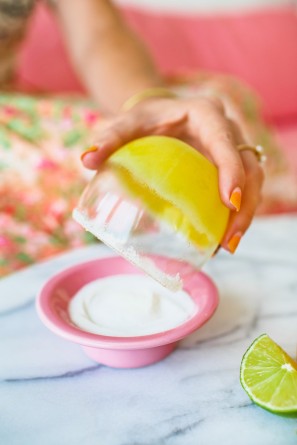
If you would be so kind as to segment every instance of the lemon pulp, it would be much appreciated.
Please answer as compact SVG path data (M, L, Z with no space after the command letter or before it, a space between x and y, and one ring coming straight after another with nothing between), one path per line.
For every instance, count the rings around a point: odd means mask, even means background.
M185 143L177 139L163 136L148 136L128 143L117 151L108 159L107 164L112 166L125 190L135 198L139 198L148 211L160 220L169 224L174 231L181 233L198 248L205 249L214 249L220 242L225 231L230 211L225 207L220 198L218 186L218 172L215 166L197 151Z

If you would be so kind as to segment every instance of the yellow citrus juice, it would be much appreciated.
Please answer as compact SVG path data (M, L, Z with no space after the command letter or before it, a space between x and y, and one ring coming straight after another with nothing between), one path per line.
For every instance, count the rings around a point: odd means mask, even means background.
M180 140L163 136L149 136L130 142L112 155L107 162L114 170L126 192L134 198L138 197L151 215L169 225L174 232L184 235L187 241L193 244L199 249L213 251L221 241L226 228L229 216L229 211L220 198L218 186L218 172L215 166L197 151Z

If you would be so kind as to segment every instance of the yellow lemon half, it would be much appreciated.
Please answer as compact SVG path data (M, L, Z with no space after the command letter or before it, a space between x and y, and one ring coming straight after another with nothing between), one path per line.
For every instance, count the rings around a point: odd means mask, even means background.
M163 136L147 136L128 143L117 151L106 162L115 169L123 187L135 198L139 198L149 213L169 224L174 231L181 233L198 248L214 249L220 242L225 232L229 216L229 209L221 202L218 186L218 172L216 167L196 150L187 144L177 139Z

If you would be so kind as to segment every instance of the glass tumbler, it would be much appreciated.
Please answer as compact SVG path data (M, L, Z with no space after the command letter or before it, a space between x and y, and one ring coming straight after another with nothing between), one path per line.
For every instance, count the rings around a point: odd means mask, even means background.
M220 200L218 185L218 173L216 167L192 147L177 139L163 136L149 136L132 141L118 150L102 165L86 187L73 213L74 219L87 230L126 259L168 288L174 291L182 288L183 278L194 269L199 270L208 259L212 256L225 232L229 216L229 211Z

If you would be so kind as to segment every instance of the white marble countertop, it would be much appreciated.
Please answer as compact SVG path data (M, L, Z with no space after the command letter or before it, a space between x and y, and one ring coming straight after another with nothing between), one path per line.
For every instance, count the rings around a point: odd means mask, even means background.
M36 315L34 300L40 287L48 277L71 264L111 253L103 246L99 245L75 251L14 274L0 281L0 445L179 445L292 445L297 443L297 420L274 415L254 405L240 386L239 369L242 355L254 338L265 332L295 357L297 341L297 216L287 216L258 219L244 238L235 256L222 252L209 262L205 270L215 281L220 291L220 305L214 317L201 329L179 344L178 349L160 363L148 367L131 370L114 369L99 365L88 359L78 346L55 336L43 326Z

